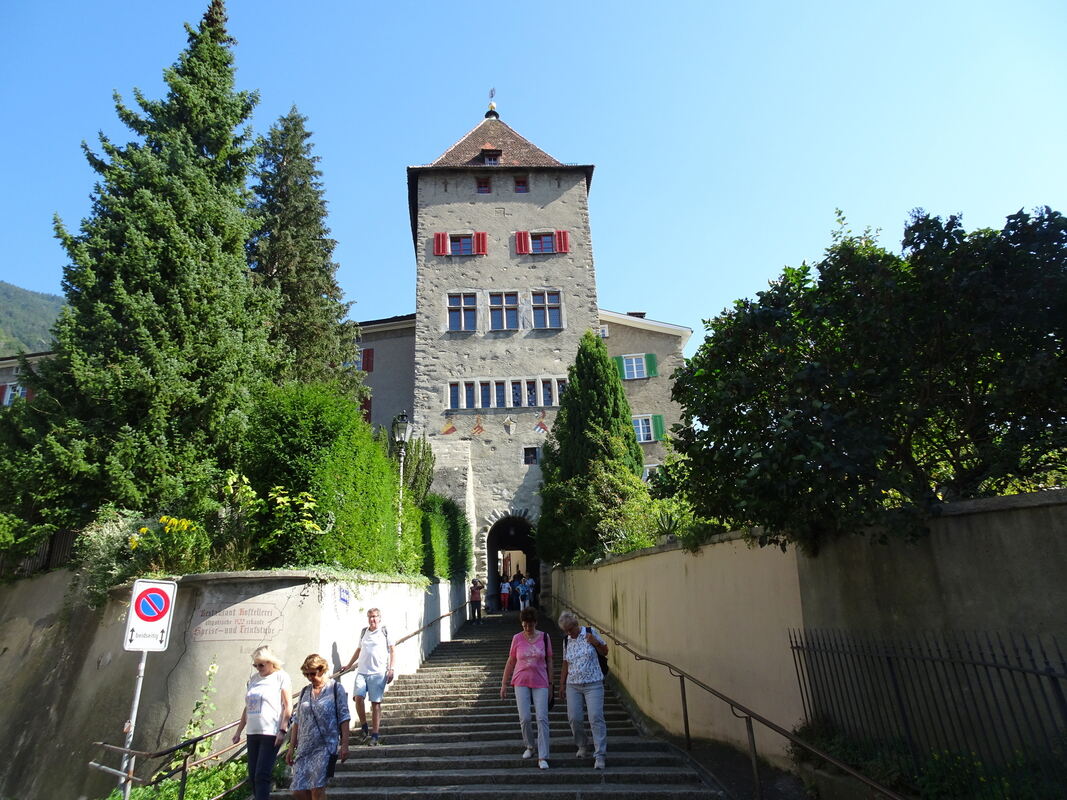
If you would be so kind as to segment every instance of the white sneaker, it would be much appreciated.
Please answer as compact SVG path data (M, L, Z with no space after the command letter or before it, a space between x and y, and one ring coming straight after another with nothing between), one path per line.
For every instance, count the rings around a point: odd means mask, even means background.
M595 759L594 765L594 769L600 770L604 770L606 766L603 758L599 757Z
M522 759L530 759L533 754L533 750L530 748L526 748L522 754Z
M585 758L589 756L589 751L584 747L579 747L576 753L576 758Z
M549 765L547 760L541 759L538 762L538 767L543 770L549 769Z

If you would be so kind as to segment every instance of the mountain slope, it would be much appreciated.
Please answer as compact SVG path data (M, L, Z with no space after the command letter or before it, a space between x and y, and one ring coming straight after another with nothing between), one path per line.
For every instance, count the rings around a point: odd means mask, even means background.
M30 353L51 350L51 329L64 303L63 297L23 289L0 280L0 356L14 355L20 350Z

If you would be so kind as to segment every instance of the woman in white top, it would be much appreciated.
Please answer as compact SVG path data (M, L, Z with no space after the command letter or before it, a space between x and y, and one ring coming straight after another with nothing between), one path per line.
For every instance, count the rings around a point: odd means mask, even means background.
M281 661L264 645L252 652L252 663L257 674L250 678L247 684L245 706L239 724L233 737L233 742L238 743L243 729L246 733L249 782L253 789L254 800L269 800L272 772L279 748L285 737L292 711L291 688L291 679L281 668Z
M578 748L577 758L587 757L588 753L584 724L585 713L588 712L594 747L594 768L601 770L605 767L607 729L603 711L604 697L604 676L597 656L607 656L608 646L593 628L580 626L577 617L568 610L560 615L558 622L560 629L565 633L560 698L567 701L568 720Z

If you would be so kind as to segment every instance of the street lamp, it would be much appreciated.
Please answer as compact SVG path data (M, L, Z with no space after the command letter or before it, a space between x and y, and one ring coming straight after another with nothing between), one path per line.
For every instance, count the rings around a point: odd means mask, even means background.
M399 445L399 485L397 531L398 540L402 535L402 520L403 508L402 503L404 483L404 464L406 445L409 440L411 428L405 410L401 413L395 416L392 422L392 432L394 440Z

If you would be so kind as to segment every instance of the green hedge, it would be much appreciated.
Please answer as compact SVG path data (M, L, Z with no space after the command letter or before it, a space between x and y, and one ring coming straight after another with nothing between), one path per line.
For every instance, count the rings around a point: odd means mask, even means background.
M267 389L257 400L242 456L242 468L256 494L265 498L273 487L281 486L292 496L305 491L316 500L315 519L324 532L306 537L313 546L298 546L291 540L262 554L261 567L322 563L375 572L418 572L422 547L396 538L398 482L397 468L362 417L360 409L349 398L329 384L292 384ZM420 527L416 509L405 511L407 526Z

